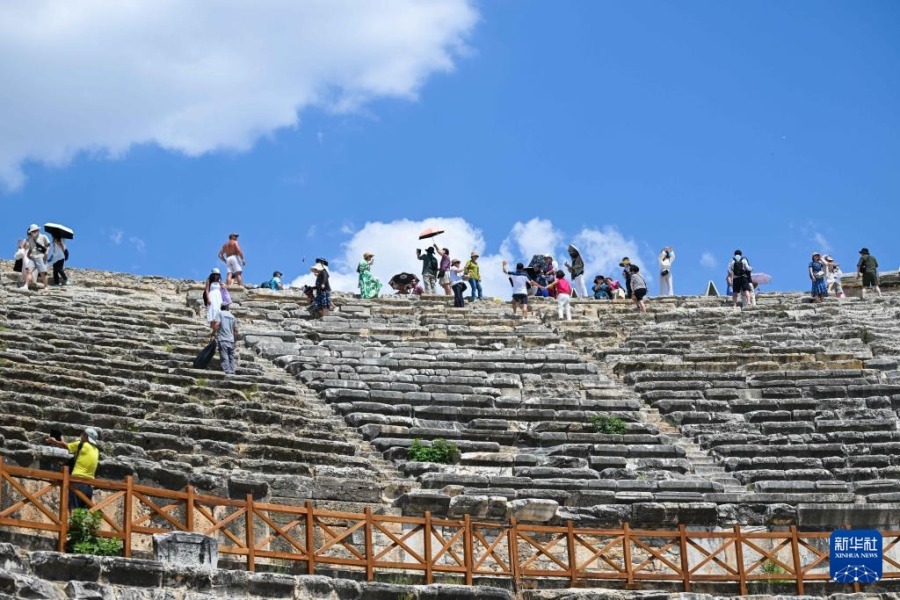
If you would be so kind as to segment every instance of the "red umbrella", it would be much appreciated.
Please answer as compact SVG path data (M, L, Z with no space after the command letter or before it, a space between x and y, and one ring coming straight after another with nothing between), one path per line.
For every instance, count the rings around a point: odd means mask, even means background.
M434 237L444 233L444 230L435 228L427 228L420 232L419 239L421 240Z

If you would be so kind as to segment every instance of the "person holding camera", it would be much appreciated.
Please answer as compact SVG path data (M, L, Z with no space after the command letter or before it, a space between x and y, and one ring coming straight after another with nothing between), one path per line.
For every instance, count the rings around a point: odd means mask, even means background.
M79 439L67 443L59 433L46 438L46 444L67 450L72 456L69 460L68 467L72 477L94 480L99 461L98 432L93 426L84 429ZM93 500L93 486L83 483L72 483L69 490L68 505L70 510L78 508L88 508L88 504L76 494L76 490L89 500Z
M660 296L674 296L674 288L672 274L672 264L675 259L675 254L672 246L665 246L661 252L658 260L660 272Z

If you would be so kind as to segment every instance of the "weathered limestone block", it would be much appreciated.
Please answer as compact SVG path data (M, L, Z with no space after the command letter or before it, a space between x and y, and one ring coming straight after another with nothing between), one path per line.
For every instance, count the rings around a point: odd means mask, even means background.
M196 533L175 532L164 534L153 534L153 547L155 560L165 563L181 566L212 568L216 568L218 563L218 547L216 539Z
M559 506L557 501L545 499L524 499L522 500L517 500L507 503L508 517L528 522L544 522L548 521L554 517Z
M85 581L97 581L101 572L101 562L99 557L86 555L66 554L61 554L54 552L32 552L30 566L35 575L42 579L58 581L68 581L72 580Z

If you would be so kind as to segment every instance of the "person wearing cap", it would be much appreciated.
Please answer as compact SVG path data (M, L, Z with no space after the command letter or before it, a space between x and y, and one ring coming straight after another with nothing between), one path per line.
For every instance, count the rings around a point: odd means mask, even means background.
M753 304L751 275L752 269L747 259L743 255L740 249L734 251L733 259L729 263L727 274L727 280L732 288L733 308L737 308L737 299L739 295L743 294L743 307L749 307Z
M846 297L842 288L841 279L843 275L839 264L835 262L834 258L830 255L826 255L822 257L826 267L826 280L828 292L838 298L844 298Z
M274 291L280 291L284 289L282 279L283 274L279 271L274 271L271 279L261 285L260 288L273 290Z
M79 439L68 442L52 437L47 437L45 441L50 445L67 450L74 458L74 466L71 470L70 476L85 479L94 479L99 462L98 431L93 426L84 429ZM78 508L87 508L88 504L74 492L77 490L89 500L93 499L93 488L90 484L72 483L69 490L68 505L70 510Z
M246 264L246 260L238 242L239 233L231 233L228 240L222 247L218 255L219 259L225 262L227 270L226 286L230 286L234 280L239 286L243 286L242 275L243 268Z
M819 252L814 252L811 257L811 261L808 266L808 274L812 283L811 294L817 304L828 296L828 288L826 278L826 266Z
M223 372L229 375L235 374L236 370L236 360L235 347L238 330L236 318L229 310L231 304L223 302L219 311L217 311L211 324L212 331L219 349L220 359Z
M479 254L473 251L464 267L464 276L468 281L471 288L470 302L476 301L476 294L478 300L483 299L483 293L481 284L480 269L477 261Z
M622 275L624 279L625 283L626 293L626 299L632 299L632 293L631 274L630 265L631 265L629 257L624 257L620 262L618 266L623 268Z
M223 290L221 282L221 274L219 268L213 268L206 282L203 297L205 305L207 309L207 322L212 324L218 311L220 310L223 303Z
M857 279L862 278L861 299L865 298L866 288L874 288L878 295L881 296L881 291L879 286L878 269L878 263L875 257L870 254L868 248L862 248L860 251L860 258L857 265Z
M503 273L507 275L512 289L512 306L513 316L516 316L518 307L521 306L523 319L528 317L528 290L530 286L539 286L540 284L530 278L522 262L517 263L516 270L512 272L508 271L508 263L504 260L502 264Z
M420 249L416 249L416 255L419 260L423 261L422 274L425 288L429 294L435 294L438 268L438 262L435 256L435 247L427 247L424 255Z
M330 294L331 292L328 269L322 264L318 261L310 269L316 277L315 286L315 297L313 301L313 309L316 316L321 318L327 315L331 306Z
M370 252L365 252L357 268L358 276L358 284L361 298L375 298L379 296L382 286L381 282L372 275L371 271L374 260L374 254Z
M48 277L47 268L47 258L50 247L50 242L46 235L42 234L36 224L31 224L28 230L27 245L28 257L33 264L33 269L37 272L41 284L46 286Z
M452 259L449 270L449 277L454 298L454 307L460 308L464 308L465 304L463 294L467 287L462 277L463 273L460 259Z

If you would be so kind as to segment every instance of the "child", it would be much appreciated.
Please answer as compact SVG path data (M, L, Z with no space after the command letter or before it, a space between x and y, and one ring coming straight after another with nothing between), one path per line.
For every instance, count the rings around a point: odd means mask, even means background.
M571 302L570 304L572 289L570 283L566 280L564 271L558 270L555 275L556 279L544 288L550 291L555 290L556 294L559 320L562 320L565 313L566 320L571 321L572 317Z
M629 265L632 294L632 299L640 313L646 313L646 307L643 299L647 293L647 286L643 276L639 274L640 269L636 264Z

